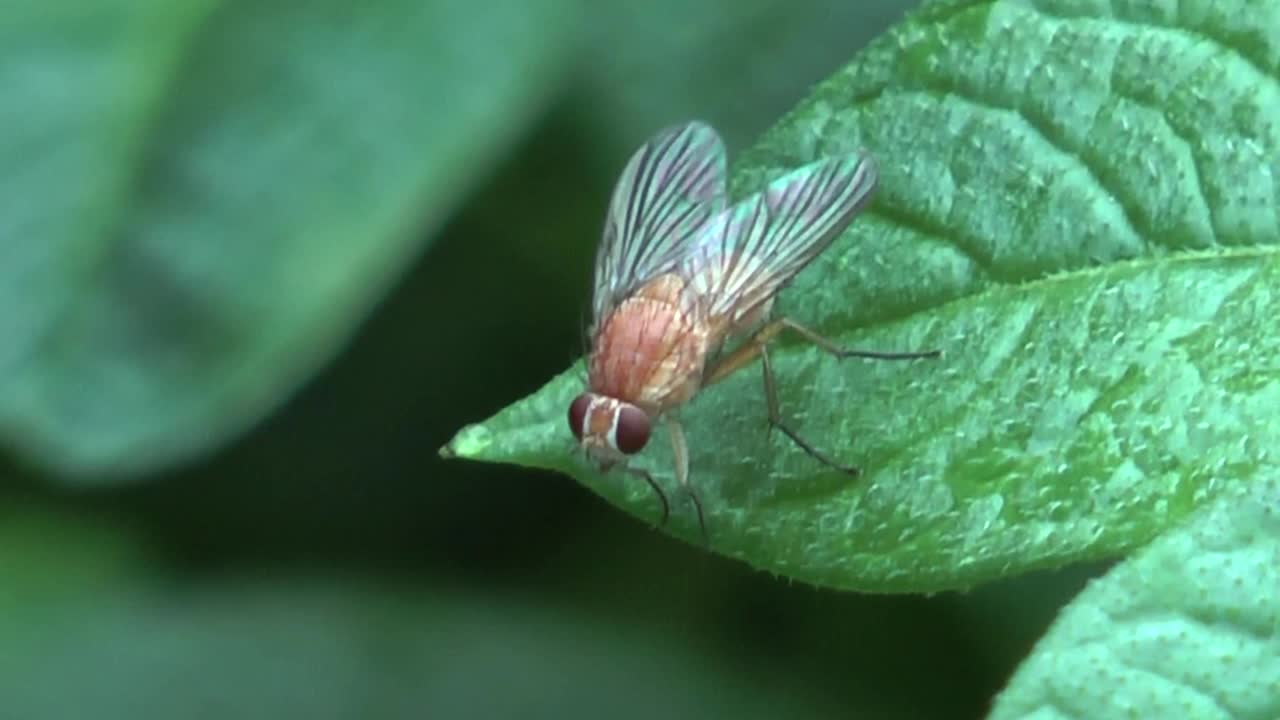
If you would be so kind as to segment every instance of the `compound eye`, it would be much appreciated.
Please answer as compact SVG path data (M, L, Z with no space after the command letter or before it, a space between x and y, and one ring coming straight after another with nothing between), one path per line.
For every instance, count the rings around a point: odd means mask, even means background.
M616 427L615 440L617 449L623 453L629 455L639 452L647 443L650 436L651 426L649 418L646 413L634 406L624 405L619 409Z
M568 412L568 418L570 429L576 438L581 442L584 432L584 425L587 411L591 403L591 398L587 393L583 393L576 398L572 403Z

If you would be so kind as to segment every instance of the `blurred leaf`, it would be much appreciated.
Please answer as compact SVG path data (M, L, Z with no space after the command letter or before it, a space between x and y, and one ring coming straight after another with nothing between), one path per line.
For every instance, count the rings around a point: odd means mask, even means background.
M0 617L21 617L24 624L38 626L35 616L69 599L80 601L138 578L150 558L131 535L121 531L120 525L82 513L57 512L45 507L16 499L5 493L0 514Z
M376 584L348 576L222 574L195 582L151 562L139 564L136 538L119 525L85 523L83 517L25 508L9 510L0 526L0 568L6 572L0 595L0 689L6 716L52 720L92 717L102 720L148 717L181 718L559 718L611 716L615 718L834 717L836 708L810 692L802 697L778 664L762 671L736 658L713 658L690 637L647 633L613 621L546 607L518 593L488 593ZM93 569L95 558L111 570Z
M776 352L783 410L805 435L838 458L863 465L865 477L854 482L824 468L780 437L766 436L760 378L749 371L703 393L681 416L690 432L693 481L707 510L713 548L759 567L818 584L883 591L951 589L1035 568L1115 556L1150 539L1228 485L1247 481L1274 466L1268 449L1280 441L1280 342L1272 321L1280 307L1271 289L1279 280L1277 174L1280 32L1259 3L1220 3L1203 12L1164 16L1155 8L1116 9L1117 17L1076 4L938 2L925 7L828 81L741 160L733 178L738 198L800 163L866 146L881 159L882 188L870 212L784 294L779 308L849 346L889 349L943 348L944 360L907 363L838 362L805 345L784 340ZM644 484L591 471L573 454L564 411L581 386L580 366L488 421L462 430L444 454L562 470L639 517L656 518L656 502ZM670 483L670 453L657 441L639 462ZM688 506L672 520L675 533L697 537Z
M802 4L764 0L654 0L642 3L593 4L593 31L589 37L592 62L583 69L584 108L615 141L629 143L652 132L655 128L697 117L716 126L732 151L752 140L798 100L814 80L832 72L907 9L916 5L915 0L811 0Z
M100 720L147 717L324 718L541 718L608 717L623 719L735 717L836 717L835 709L785 692L785 684L732 673L679 642L666 643L552 611L497 604L463 594L423 594L366 587L347 590L322 581L295 578L287 582L244 581L231 587L180 589L157 595L113 595L52 620L38 641L18 646L6 643L12 663L0 678L8 710L19 717L49 720L80 718L89 706Z
M114 594L83 603L47 620L37 638L20 629L16 639L10 622L0 628L7 650L0 679L7 710L17 717L51 720L82 718L86 707L100 720L146 717L325 718L539 718L610 717L624 719L735 717L836 717L835 708L787 692L786 683L708 661L697 649L548 610L494 602L462 593L421 593L374 587L343 588L323 580L296 578L281 582L228 578L222 587L183 587L159 593Z
M991 718L1051 717L1062 718L1133 717L1264 719L1280 717L1280 485L1258 482L1255 492L1233 494L1197 513L1185 526L1170 532L1090 586L1063 613L996 702Z
M573 42L574 6L569 0L504 1L478 10L444 0L382 0L372 3L229 3L205 14L200 4L113 1L11 6L0 12L0 27L20 38L0 48L0 75L23 94L5 105L10 131L0 141L0 160L21 185L8 194L0 255L5 291L0 319L7 345L0 358L0 434L31 460L86 481L151 471L214 447L259 418L330 356L418 253L447 214L549 96Z
M0 105L0 165L6 186L0 197L0 291L4 292L0 315L0 377L6 377L31 353L92 266L105 236L127 195L150 115L163 97L193 28L207 15L208 2L57 2L9 5L0 11L0 84L6 89L6 102Z

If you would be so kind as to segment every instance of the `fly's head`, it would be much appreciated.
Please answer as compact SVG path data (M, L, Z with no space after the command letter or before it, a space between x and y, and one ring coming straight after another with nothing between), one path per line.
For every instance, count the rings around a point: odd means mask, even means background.
M625 461L627 457L641 451L648 442L651 431L651 421L649 415L636 405L587 391L581 394L570 405L568 415L570 429L590 458L604 469Z

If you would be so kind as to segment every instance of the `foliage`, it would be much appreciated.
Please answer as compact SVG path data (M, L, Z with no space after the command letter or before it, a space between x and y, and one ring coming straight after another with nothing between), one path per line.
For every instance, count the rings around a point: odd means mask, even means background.
M839 363L801 342L788 343L777 354L786 403L808 437L820 438L830 453L867 466L866 480L849 483L762 428L759 377L747 373L705 393L682 418L692 433L693 465L719 549L764 568L817 583L874 590L936 590L1086 558L1109 558L1140 545L1225 489L1272 475L1270 449L1280 438L1274 407L1280 337L1268 332L1279 265L1274 257L1280 196L1275 178L1280 95L1261 65L1228 44L1248 28L1224 27L1218 16L1165 19L1141 12L1067 16L1053 5L933 4L877 42L779 123L736 165L736 195L744 196L790 167L865 145L884 162L880 196L870 212L784 296L785 310L849 346L888 349L942 348L943 362ZM486 424L468 429L449 447L455 454L565 470L632 512L654 515L649 489L595 474L566 454L563 409L582 384L577 366ZM655 451L646 466L669 478L669 457ZM1253 33L1271 32L1257 13Z
M1273 285L1276 273L1280 8L1273 0L1163 4L1011 0L930 2L869 44L903 3L673 2L592 7L564 0L248 3L59 0L0 9L0 169L0 440L7 449L0 516L2 714L34 718L223 715L240 717L715 716L979 716L1002 685L992 717L1116 715L1259 718L1276 716L1276 376ZM747 371L697 398L683 417L692 436L694 482L708 510L713 553L703 553L688 506L676 500L669 539L536 468L564 473L646 523L657 511L645 487L588 469L573 452L563 414L582 382L575 352L602 206L624 156L654 128L695 116L712 122L730 142L735 198L806 161L866 145L880 160L883 181L874 207L781 297L780 308L844 343L887 349L943 348L941 361L839 363L792 339L776 348L784 412L823 448L868 470L857 483L826 471L764 426L759 376ZM1111 558L1120 562L1048 622L1092 570L1030 572ZM528 395L448 442L450 454L498 463L441 462L433 455L458 427ZM670 457L657 442L642 461L668 484ZM884 598L810 586L898 593Z

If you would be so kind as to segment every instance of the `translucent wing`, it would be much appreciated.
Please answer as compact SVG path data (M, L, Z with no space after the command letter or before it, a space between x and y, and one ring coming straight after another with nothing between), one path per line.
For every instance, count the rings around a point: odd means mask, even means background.
M827 159L802 167L774 181L761 192L720 213L702 229L693 249L681 260L681 273L690 279L692 289L704 298L710 316L733 324L764 303L834 241L871 198L878 177L874 162L868 155L858 154Z
M663 130L639 149L628 162L614 191L596 261L593 315L598 323L622 299L647 280L676 265L702 226L724 209L726 202L726 167L724 146L716 132L704 123L693 122Z

